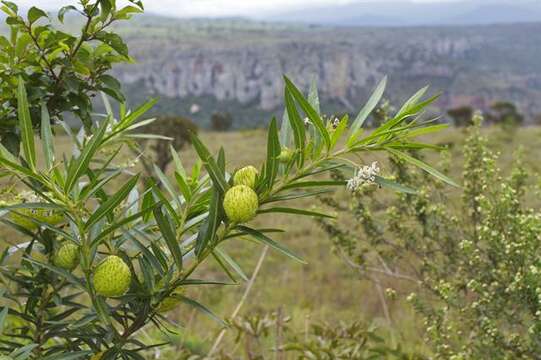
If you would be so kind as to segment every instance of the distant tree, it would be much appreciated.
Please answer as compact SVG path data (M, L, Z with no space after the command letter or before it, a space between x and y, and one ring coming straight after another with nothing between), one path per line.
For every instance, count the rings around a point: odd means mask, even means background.
M233 119L230 113L226 112L216 112L212 114L211 119L211 126L213 130L218 131L225 131L229 130L232 126L233 122Z
M448 116L452 119L454 126L458 127L462 127L471 126L474 113L473 107L468 106L462 106L450 109L447 112Z
M164 116L158 118L156 121L146 126L143 130L147 133L157 135L165 138L158 138L153 140L145 139L140 142L141 145L149 149L153 152L153 157L152 161L164 172L169 164L173 159L170 149L171 145L176 151L180 151L186 145L191 143L191 133L197 133L198 129L195 123L188 118L175 116ZM147 172L151 174L155 172L147 161L143 160L143 164Z
M520 126L524 121L524 115L520 113L517 107L514 103L507 101L499 101L491 104L490 112L486 115L487 119L490 123L497 124L501 125L505 127L513 127Z
M541 125L541 114L538 114L533 117L533 123L536 125Z

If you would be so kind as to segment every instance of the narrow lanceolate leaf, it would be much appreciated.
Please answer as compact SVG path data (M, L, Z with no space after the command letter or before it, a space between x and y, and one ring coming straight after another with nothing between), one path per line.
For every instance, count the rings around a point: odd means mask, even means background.
M439 179L444 182L448 184L457 187L461 187L450 178L444 174L433 168L420 160L413 157L405 153L398 150L391 148L386 149L394 155L403 160L420 168Z
M139 176L133 177L124 185L113 195L109 199L102 203L98 209L93 213L85 224L85 228L88 229L95 224L100 220L106 216L110 215L113 211L128 195L133 188L137 183Z
M269 246L274 249L291 258L301 263L306 264L306 262L299 256L293 252L283 245L273 240L262 233L254 229L244 226L237 226L237 229L247 234L252 237L256 241Z
M308 101L315 111L320 115L321 115L320 106L319 94L318 92L317 81L314 77L311 82L310 88L308 96Z
M182 208L182 204L181 199L178 193L176 192L171 183L167 177L158 166L154 165L154 170L160 181L163 185L172 198L173 198L177 205L179 210Z
M272 208L262 209L258 211L259 214L272 213L282 213L300 215L316 217L327 218L334 218L333 216L326 214L318 212L301 209L290 208L282 207L274 207Z
M271 121L268 133L267 148L266 170L265 174L266 176L265 183L267 184L267 188L271 188L273 185L277 175L279 166L279 162L278 157L280 154L281 149L280 148L279 136L277 127L276 118L273 118Z
M406 186L398 183L392 180L384 178L380 176L376 176L375 181L376 183L382 187L388 188L395 191L403 193L412 194L417 194L416 190Z
M287 110L284 110L284 111L281 123L279 140L280 140L281 145L288 148L292 146L293 136L293 131L291 127L287 112Z
M346 181L336 180L325 180L317 181L319 180L316 180L312 181L300 181L289 184L283 187L282 190L293 189L297 188L318 187L338 186L342 186L346 185Z
M155 218L161 233L174 259L176 264L179 271L182 269L182 255L179 243L176 238L174 229L163 212L162 206L154 208L154 216Z
M181 295L178 296L180 297L181 301L193 307L198 310L204 314L208 315L208 316L222 325L222 326L226 327L227 325L223 320L216 315L210 310L206 307L198 302L194 300Z
M74 163L70 163L68 174L67 179L66 177L65 191L70 192L80 177L84 175L87 171L89 165L92 158L98 149L102 141L106 131L108 120L104 120L99 129L93 136L78 158L74 160L73 159Z
M35 169L36 163L36 157L33 128L30 113L26 90L22 78L19 76L17 98L19 123L21 134L21 138L24 155L27 162L32 169Z
M411 112L411 108L415 106L428 90L429 86L426 86L419 90L405 102L398 112L395 118L401 118L405 116L407 114Z
M220 222L220 208L222 198L219 192L213 189L212 194L209 210L209 215L200 229L196 242L195 251L196 256L200 257L205 249L209 243L213 243L217 227L219 226Z
M2 334L4 326L5 321L8 314L9 309L6 305L0 313L0 334Z
M185 169L180 158L176 149L171 145L170 146L170 150L175 166L175 171L180 174L183 178L186 178L187 174Z
M201 160L203 161L203 164L214 184L219 188L222 193L226 193L228 186L223 173L218 166L215 160L212 156L209 151L196 135L192 135L192 143Z
M365 105L360 111L356 118L352 124L349 135L350 140L352 140L351 137L356 135L357 131L361 128L368 117L372 112L375 108L381 99L385 90L387 82L387 77L385 76L377 86L368 101Z
M349 118L347 114L342 117L342 118L339 123L332 135L331 140L331 147L330 145L331 150L335 147L338 141L339 140L346 129L348 124Z
M54 149L53 136L51 128L50 118L48 110L45 104L42 104L41 109L41 136L43 147L43 152L47 169L51 169L54 164Z
M317 128L318 132L323 139L328 149L330 146L330 137L325 125L319 115L317 110L313 108L311 104L306 100L302 94L286 76L285 79L286 87L293 97L297 102L313 124Z
M55 354L44 357L42 360L75 360L87 358L88 356L92 354L92 352L90 351L78 351L74 352L70 352L69 354Z
M299 153L299 159L298 157L299 167L303 166L304 160L304 153L306 137L305 131L305 127L304 123L300 117L297 110L296 105L292 96L288 88L286 86L285 95L285 102L289 121L293 130L295 146Z
M213 250L214 255L224 262L228 264L244 281L249 281L248 277L237 262L232 258L224 251L217 247Z

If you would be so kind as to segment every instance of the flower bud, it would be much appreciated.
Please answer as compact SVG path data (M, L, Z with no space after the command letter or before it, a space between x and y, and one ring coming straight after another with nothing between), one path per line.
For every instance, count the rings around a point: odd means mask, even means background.
M94 287L96 291L96 293L105 297L116 297L121 296L126 293L130 285L131 279L131 272L127 264L119 257L114 255L111 255L106 258L96 267L93 278Z
M289 163L293 157L294 153L292 150L286 147L284 147L281 151L279 156L278 157L279 162L284 163Z
M223 205L226 214L229 220L236 223L241 223L246 222L255 217L259 204L257 194L249 187L245 185L237 185L227 191L224 198Z
M54 255L53 260L53 264L58 267L71 271L79 264L79 247L75 244L68 242L63 243Z
M236 171L235 176L234 174L233 182L235 186L240 185L245 185L253 189L254 189L258 172L256 168L252 166L246 166Z

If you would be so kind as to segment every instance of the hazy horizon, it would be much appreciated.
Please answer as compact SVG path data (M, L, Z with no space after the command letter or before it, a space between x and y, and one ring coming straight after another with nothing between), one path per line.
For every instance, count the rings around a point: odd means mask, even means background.
M148 13L184 18L195 17L221 17L242 16L254 18L264 18L301 10L312 10L320 8L334 7L361 6L372 4L378 6L383 4L394 3L413 6L430 3L439 4L446 3L479 4L488 3L492 4L499 3L509 4L526 3L532 3L528 0L491 0L487 1L475 0L352 0L275 0L271 2L264 0L199 0L195 1L187 0L162 0L158 2L149 1L143 2ZM41 0L38 6L48 10L75 3L68 0ZM31 0L21 0L14 2L22 7L28 7L36 4Z

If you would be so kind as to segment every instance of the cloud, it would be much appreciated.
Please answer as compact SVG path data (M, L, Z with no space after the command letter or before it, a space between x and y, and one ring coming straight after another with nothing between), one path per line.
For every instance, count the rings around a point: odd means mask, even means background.
M283 13L289 10L296 10L308 7L315 7L327 4L344 4L358 2L360 0L147 0L143 2L148 12L165 15L189 17L249 16L257 15L259 17L276 13ZM76 1L62 0L39 0L39 7L47 9L54 9L67 4L72 4ZM38 4L38 0L20 0L15 2L23 7L27 7ZM427 0L430 1L443 1L441 0Z

